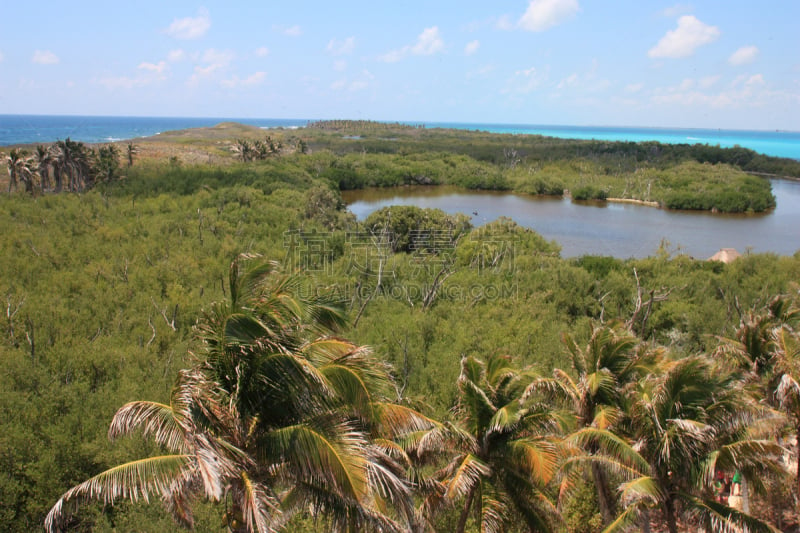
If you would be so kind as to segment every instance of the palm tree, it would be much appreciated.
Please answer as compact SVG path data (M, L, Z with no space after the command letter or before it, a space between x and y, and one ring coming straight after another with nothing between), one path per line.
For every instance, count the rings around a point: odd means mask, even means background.
M199 327L204 344L203 367L206 374L213 377L236 412L242 427L248 428L247 439L236 443L265 466L263 484L284 490L283 511L287 516L307 508L328 519L334 531L357 526L401 531L413 518L413 505L401 465L391 457L389 443L401 434L431 427L432 421L409 409L386 402L392 383L386 370L372 358L370 349L330 336L345 321L340 308L329 298L309 291L305 297L300 276L281 272L278 264L251 262L252 256L242 256L231 265L229 302L216 306ZM393 519L386 515L392 504L398 510Z
M678 533L677 519L680 515L697 517L708 528L727 530L741 526L750 531L777 531L772 526L714 500L710 492L711 481L717 469L730 471L738 470L757 487L764 472L777 472L779 468L776 459L782 449L772 440L760 437L753 431L754 423L765 421L771 414L742 392L741 379L736 373L727 372L700 355L674 361L664 361L662 372L642 379L630 403L625 422L634 445L626 451L635 457L624 467L638 469L640 474L620 487L621 498L627 509L605 531L619 530L634 521L644 509L654 505L661 508L670 533ZM646 462L647 469L640 468Z
M651 370L657 355L620 323L593 326L590 338L585 347L580 346L571 336L564 334L563 341L572 364L574 377L561 369L555 368L553 378L543 378L537 381L537 387L572 411L576 416L578 430L590 427L609 431L620 417L620 410L626 389ZM600 463L592 462L590 466L592 478L596 488L601 515L606 526L615 518L615 500L607 476ZM590 454L597 452L596 446L590 444L585 451Z
M480 523L480 530L486 532L502 531L513 522L520 522L531 531L552 531L559 513L546 494L546 488L556 473L558 460L558 442L555 436L561 424L557 413L548 406L534 400L530 389L536 378L529 370L513 368L510 357L490 356L485 363L473 357L463 357L458 382L459 396L454 410L458 423L435 428L419 442L418 456L432 451L449 452L450 460L440 472L442 487L441 499L447 502L462 502L456 532L463 533L470 513L474 511ZM436 508L436 503L426 502L427 508Z
M80 191L88 186L91 172L90 152L83 143L73 141L68 138L63 141L58 141L51 146L56 191L60 191L64 185L64 180L67 180L66 186L69 191Z
M193 524L190 501L199 494L218 501L223 493L225 479L233 469L231 457L236 458L226 443L219 441L200 431L193 411L199 395L209 391L209 385L198 372L185 371L180 374L168 404L144 401L131 402L119 409L112 420L109 432L110 440L140 430L143 434L167 449L169 453L130 462L109 469L70 489L57 501L45 519L45 529L50 532L63 531L68 524L68 520L80 503L89 500L99 500L108 505L120 498L149 501L152 496L159 496L178 522L186 526ZM211 397L207 396L200 405L208 407Z
M5 162L7 166L9 177L9 185L8 192L11 193L12 189L16 189L18 181L24 183L27 192L32 192L33 188L33 181L35 173L30 159L25 151L21 149L12 149L5 158Z
M181 521L187 523L192 498L198 495L229 501L226 523L230 531L276 531L296 513L309 511L327 521L331 531L360 530L401 531L410 529L414 516L411 494L402 465L395 460L391 441L405 433L430 428L431 422L411 410L384 402L382 392L391 385L387 373L372 358L368 349L328 335L345 319L329 298L303 295L300 276L283 273L276 263L250 261L254 256L240 256L230 267L229 301L215 305L197 327L202 349L196 356L196 364L179 386L180 410L137 401L119 411L111 429L132 421L176 454L146 460L110 470L68 491L50 512L47 525L51 531L59 522L64 502L97 497L107 502L119 497L132 499L158 492Z
M36 157L37 171L40 179L42 191L50 189L50 167L52 160L49 149L43 145L37 145L35 157Z
M127 142L126 147L125 154L128 168L132 167L134 162L134 156L138 154L140 150L138 146L135 145L131 142Z
M773 331L772 335L775 345L774 355L776 372L780 376L776 390L776 398L781 409L785 411L791 423L800 451L800 336L786 325ZM800 495L800 452L797 453L796 489Z

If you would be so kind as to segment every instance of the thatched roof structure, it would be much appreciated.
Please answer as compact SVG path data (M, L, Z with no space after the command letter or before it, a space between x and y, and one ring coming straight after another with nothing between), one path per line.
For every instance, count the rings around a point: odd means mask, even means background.
M733 261L741 256L741 255L736 249L732 248L723 248L707 260L712 261L719 261L727 264Z

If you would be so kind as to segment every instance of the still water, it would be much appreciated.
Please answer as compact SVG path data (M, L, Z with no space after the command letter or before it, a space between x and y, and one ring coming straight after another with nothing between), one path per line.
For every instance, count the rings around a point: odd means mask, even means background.
M437 208L449 213L460 212L471 216L473 225L478 226L505 216L560 244L562 258L586 255L606 255L621 258L653 256L663 241L667 241L670 252L686 254L699 259L706 259L722 248L734 248L743 253L749 250L756 253L771 252L781 255L791 255L800 249L800 181L772 180L772 188L777 200L777 207L772 213L757 215L724 215L701 212L673 211L638 205L614 203L577 203L567 199L531 196L504 192L472 191L450 187L408 187L346 191L342 193L350 211L361 220L377 209L391 205L414 205L426 208Z

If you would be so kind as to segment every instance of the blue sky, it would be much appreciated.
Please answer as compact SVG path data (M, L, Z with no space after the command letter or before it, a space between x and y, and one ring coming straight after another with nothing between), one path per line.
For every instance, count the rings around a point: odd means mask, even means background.
M0 21L0 114L53 114L291 118L320 118L570 125L601 125L800 130L800 3L796 0L706 0L684 3L635 0L507 0L496 2L433 0L316 2L142 0L116 3L80 0L76 2L6 2Z

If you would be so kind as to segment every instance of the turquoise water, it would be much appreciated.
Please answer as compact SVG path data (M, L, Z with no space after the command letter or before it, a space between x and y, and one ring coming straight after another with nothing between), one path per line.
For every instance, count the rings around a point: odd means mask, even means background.
M48 143L69 137L73 140L91 143L110 142L154 135L165 131L212 126L221 122L233 121L265 128L296 128L306 126L308 119L267 119L213 117L203 118L157 117L103 117L79 116L12 115L0 115L0 145ZM800 159L800 132L778 131L761 131L594 126L514 125L479 123L443 123L431 122L424 125L429 128L439 127L513 134L533 134L564 138L588 139L637 142L650 141L672 144L705 144L732 147L738 145L767 155Z

